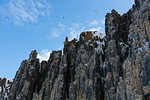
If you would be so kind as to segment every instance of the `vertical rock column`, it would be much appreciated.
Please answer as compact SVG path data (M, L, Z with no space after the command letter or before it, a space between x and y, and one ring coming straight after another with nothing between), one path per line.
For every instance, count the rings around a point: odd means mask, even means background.
M34 49L34 51L32 51L28 60L25 60L22 62L20 67L16 74L16 75L12 84L11 87L9 95L9 100L31 100L34 92L36 88L37 82L38 82L39 72L40 66L39 59L37 59L37 53Z
M70 83L69 92L69 100L103 100L104 98L104 92L103 83L101 78L103 74L100 65L100 55L98 52L98 51L103 52L99 50L101 49L96 49L101 45L96 44L100 42L100 40L99 39L93 36L94 32L83 32L82 34L81 32L80 38L77 44L75 60L74 69L75 69L74 76L74 80ZM101 41L103 41L102 39Z
M129 27L128 43L129 47L129 55L127 59L127 60L124 61L123 66L124 80L123 78L122 83L124 83L126 91L126 96L127 100L149 100L150 98L150 76L148 72L150 72L150 59L149 55L150 47L150 23L149 19L150 13L150 0L135 0L135 4L131 10L132 16L132 22L130 26ZM121 83L120 86L122 85Z
M119 45L118 45L121 40L121 34L119 29L120 27L121 16L114 10L112 10L112 13L108 13L106 16L105 23L106 39L107 39L106 48L106 54L105 58L106 58L104 63L104 67L106 72L105 71L106 75L105 77L106 79L106 83L105 88L106 86L105 95L106 96L105 99L108 100L116 100L115 97L116 99L117 86L119 81L119 77L122 76L122 69L120 55L120 49Z
M49 57L48 63L47 61L43 61L41 64L40 79L41 80L39 86L37 86L37 90L35 91L34 96L32 100L52 100L56 97L60 99L56 99L58 100L62 100L61 96L62 97L64 95L58 95L60 94L59 93L62 94L61 93L61 87L60 89L59 84L63 84L63 83L61 80L59 83L58 79L59 81L59 71L61 66L60 65L61 60L62 56L62 51L61 50L57 51L53 51L50 55L50 59ZM58 92L59 92L58 94L57 91Z

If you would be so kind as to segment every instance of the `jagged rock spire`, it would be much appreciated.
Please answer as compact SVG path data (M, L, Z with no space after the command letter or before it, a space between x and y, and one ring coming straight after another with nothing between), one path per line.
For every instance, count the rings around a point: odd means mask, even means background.
M29 56L29 60L35 60L37 58L37 54L36 50L32 50Z

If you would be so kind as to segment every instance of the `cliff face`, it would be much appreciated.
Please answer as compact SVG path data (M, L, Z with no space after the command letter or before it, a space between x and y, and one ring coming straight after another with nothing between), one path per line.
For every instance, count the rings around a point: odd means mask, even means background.
M121 16L114 10L106 15L105 26L106 37L103 37L101 33L95 32L82 32L78 41L75 39L69 42L67 37L64 43L63 56L61 51L53 51L50 55L49 61L43 61L40 63L35 50L31 52L29 59L22 62L21 66L17 72L11 87L8 100L150 100L150 36L150 0L135 0L135 5L126 13Z
M131 9L125 14L121 16L114 10L110 13L106 15L106 20L105 24L106 28L106 37L107 41L106 50L106 58L104 64L105 62L106 68L105 66L106 76L105 74L106 82L106 87L105 91L106 97L107 100L150 100L150 73L149 75L150 69L150 0L135 0L135 4L132 9Z

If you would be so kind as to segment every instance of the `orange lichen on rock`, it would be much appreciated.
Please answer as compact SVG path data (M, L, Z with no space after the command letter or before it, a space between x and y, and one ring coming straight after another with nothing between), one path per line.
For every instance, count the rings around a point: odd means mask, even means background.
M112 12L113 13L116 15L120 16L117 11L113 9Z
M80 35L80 37L83 37L88 40L92 40L93 35L92 32L93 31L89 31L85 32L82 32Z

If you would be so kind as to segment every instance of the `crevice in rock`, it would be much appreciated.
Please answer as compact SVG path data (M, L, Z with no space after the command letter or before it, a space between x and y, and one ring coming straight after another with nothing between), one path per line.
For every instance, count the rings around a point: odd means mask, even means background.
M48 66L47 61L42 61L41 64L41 69L39 73L39 77L37 83L37 93L39 93L42 87L42 84L47 76L48 70Z
M45 87L44 89L42 97L42 100L44 100L45 96Z
M64 92L65 92L63 96L64 100L67 100L65 99L69 98L69 93L70 83L74 81L75 67L74 69L75 65L73 64L72 66L71 61L71 60L75 59L75 56L72 55L76 55L73 53L76 53L76 44L77 46L76 41L77 40L73 41L69 42L69 41L65 44L64 53L64 54L67 58L66 57L67 64L67 68L65 69L66 71L64 73ZM74 44L75 48L74 47L75 51L75 52L70 49Z

